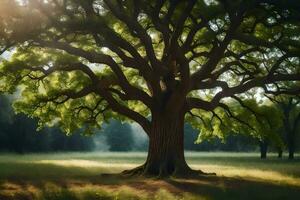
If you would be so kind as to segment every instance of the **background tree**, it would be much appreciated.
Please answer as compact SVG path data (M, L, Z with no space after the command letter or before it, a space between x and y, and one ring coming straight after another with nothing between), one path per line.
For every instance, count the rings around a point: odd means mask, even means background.
M9 127L10 129L10 125L12 122L12 110L9 105L10 100L9 99L8 97L1 95L0 96L0 109L1 107L0 114L0 150L6 150L6 147L8 143L8 138L9 138L7 134Z
M66 136L60 129L56 127L43 129L39 132L36 131L37 125L37 120L29 118L23 114L14 115L11 104L13 98L9 96L0 95L0 151L23 153L30 152L38 152L61 151L85 151L94 149L94 138L88 137L83 137L79 130L70 136Z
M272 144L277 147L283 148L284 143L281 138L280 134L282 130L282 119L280 111L276 107L271 104L261 103L255 101L257 100L243 97L243 99L237 98L232 98L236 101L230 101L226 103L231 107L231 114L234 118L226 116L221 110L215 110L215 113L212 114L203 112L197 116L203 121L204 126L200 125L201 130L203 134L200 134L199 141L205 140L216 137L223 139L227 138L231 135L242 135L254 138L257 142L260 148L261 158L264 159L267 157L268 146ZM212 125L211 120L213 115L217 116L218 122Z
M109 148L110 151L129 151L133 149L134 141L133 142L132 131L130 125L126 123L123 124L119 121L115 120L111 120L109 124L103 129L103 131L106 136L107 143L108 143L110 147Z
M59 124L65 131L71 133L82 126L89 132L111 117L123 120L130 119L141 125L149 137L149 148L147 160L144 165L124 173L166 176L191 175L201 173L190 170L184 158L183 133L185 119L196 120L206 126L195 114L206 111L211 113L209 123L213 126L219 122L217 111L238 121L236 116L225 102L226 98L238 99L242 93L256 87L270 87L275 83L300 80L299 63L299 4L294 1L258 1L254 0L244 1L203 1L199 0L183 1L154 0L148 1L128 0L124 1L114 0L28 0L23 2L3 0L1 6L1 40L2 52L13 47L15 51L11 59L2 62L1 71L0 88L5 91L14 91L17 87L22 89L21 97L15 105L17 112L23 112L32 117L38 117L41 126ZM284 64L293 58L295 65L287 71L283 70ZM266 56L272 57L267 65L263 65ZM231 123L227 129L234 128ZM277 92L290 90L286 88Z
M267 96L271 101L275 103L282 112L283 120L283 126L282 130L284 133L287 144L289 155L289 159L293 159L295 151L297 138L297 134L300 130L300 100L299 96L295 96L279 95L281 96L270 97L272 96Z

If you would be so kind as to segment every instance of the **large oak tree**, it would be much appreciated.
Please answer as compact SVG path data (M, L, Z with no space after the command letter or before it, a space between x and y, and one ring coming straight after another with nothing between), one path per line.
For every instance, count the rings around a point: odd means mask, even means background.
M2 0L0 6L1 47L3 52L10 50L14 53L10 59L1 61L1 90L11 92L18 89L21 94L15 106L17 111L24 112L33 117L39 117L41 126L58 124L67 132L73 132L76 128L84 127L90 131L111 117L132 120L140 124L149 137L150 144L145 164L126 173L165 176L189 175L197 173L189 168L184 158L183 143L183 129L185 120L195 120L204 125L206 121L198 113L208 113L210 124L221 123L220 112L245 125L231 110L226 101L229 97L242 103L242 94L257 87L278 92L293 92L300 78L300 69L299 64L300 50L299 33L300 11L298 1L264 0L147 0L7 0ZM281 88L276 86L289 81L292 88ZM293 62L293 67L285 68L286 62Z

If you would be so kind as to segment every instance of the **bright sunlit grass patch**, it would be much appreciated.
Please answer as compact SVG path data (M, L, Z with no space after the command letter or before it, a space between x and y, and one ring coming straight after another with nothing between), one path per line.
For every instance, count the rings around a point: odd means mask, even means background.
M300 186L300 178L289 175L275 171L272 171L272 169L268 170L246 168L242 167L225 166L215 165L197 165L193 164L195 165L191 165L192 168L205 170L203 171L208 172L215 172L219 176L232 177L246 179L262 181L275 183L280 184L286 184Z
M71 160L46 160L34 161L31 163L46 164L51 164L59 166L72 167L91 168L99 167L112 168L119 168L117 169L124 168L131 168L136 166L135 164L123 163L125 164L119 163L108 163L96 161L86 160L73 159Z

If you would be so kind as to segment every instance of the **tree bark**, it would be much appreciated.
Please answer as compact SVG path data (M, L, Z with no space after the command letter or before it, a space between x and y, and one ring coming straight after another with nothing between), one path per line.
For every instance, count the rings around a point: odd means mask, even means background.
M149 142L148 156L147 158L145 171L147 174L154 175L165 176L173 174L173 173L188 169L184 156L183 137L183 116L169 118L158 116L160 115L154 115L151 130L151 136Z
M260 141L260 155L261 159L266 159L267 157L268 143L266 140L262 140L264 141Z
M184 115L180 114L177 116L165 116L161 113L157 113L152 116L151 134L150 132L148 155L145 164L135 169L122 172L125 174L135 175L135 174L148 176L169 177L167 176L183 177L199 175L204 174L201 170L196 171L191 169L186 162L184 154Z

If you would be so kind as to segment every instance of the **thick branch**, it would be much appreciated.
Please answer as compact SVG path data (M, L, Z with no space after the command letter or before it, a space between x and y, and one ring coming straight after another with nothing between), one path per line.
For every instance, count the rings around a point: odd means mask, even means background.
M68 44L63 42L49 41L38 41L41 45L46 47L63 50L73 55L79 56L84 58L86 59L90 62L95 63L105 64L109 66L114 72L118 78L118 84L123 90L137 98L137 100L141 100L144 103L151 108L152 104L151 99L148 94L131 85L118 65L110 56L104 54L93 52L87 51L77 48L74 47Z

